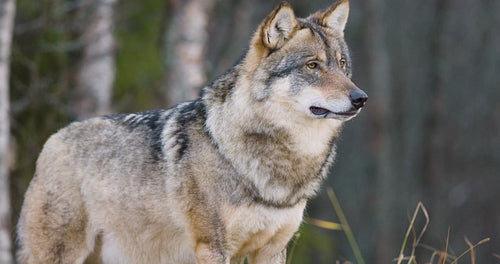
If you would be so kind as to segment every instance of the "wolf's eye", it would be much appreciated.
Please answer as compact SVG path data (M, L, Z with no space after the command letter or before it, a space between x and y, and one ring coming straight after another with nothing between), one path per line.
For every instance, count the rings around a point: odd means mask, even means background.
M316 69L318 66L319 65L315 62L309 62L305 65L310 69Z
M343 58L342 57L339 61L339 65L342 69L346 64L346 60Z

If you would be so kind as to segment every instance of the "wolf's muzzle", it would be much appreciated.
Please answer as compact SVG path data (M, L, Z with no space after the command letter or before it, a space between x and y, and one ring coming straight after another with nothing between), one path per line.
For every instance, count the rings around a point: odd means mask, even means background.
M352 106L358 109L364 106L368 98L367 94L361 90L359 89L355 89L357 90L353 90L349 95L349 96Z

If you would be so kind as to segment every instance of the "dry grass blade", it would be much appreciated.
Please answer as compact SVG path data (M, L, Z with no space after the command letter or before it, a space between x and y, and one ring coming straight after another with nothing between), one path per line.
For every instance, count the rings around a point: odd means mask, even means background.
M328 221L321 220L312 218L308 218L304 219L309 223L318 227L331 230L343 230L343 226L341 224Z
M469 248L469 249L465 251L460 255L452 262L449 264L456 264L458 260L470 251L474 249L476 247L482 244L490 241L490 238L485 238L474 245L470 247Z
M450 233L450 228L448 228L446 243L444 253L443 251L444 255L444 256L442 264L445 264L446 262L446 261L448 254L449 239Z
M434 248L429 246L423 245L418 245L432 252L431 259L428 263L434 263L434 257L435 259L437 255L438 257L437 264L442 264L445 255L445 251ZM447 261L450 262L454 261L457 258L451 254L447 253Z
M329 187L327 190L327 193L330 200L339 219L350 245L352 249L358 264L363 264L365 263L363 258L362 257L359 247L356 242L353 234L345 216L338 200L332 188Z
M433 260L436 255L439 255L440 257L437 263L441 264L445 263L446 259L449 259L450 264L456 264L460 258L461 258L467 254L468 252L472 251L478 246L482 244L490 241L490 238L486 238L473 245L468 242L469 246L469 249L461 253L458 257L454 257L454 256L449 254L445 251L439 250L430 246L421 244L419 246L428 250L432 251L433 253L432 257L429 263L433 263ZM475 256L474 255L472 262L470 263L475 263ZM445 256L447 256L446 258L445 260Z
M427 211L424 206L421 202L419 202L415 210L409 226L404 238L400 253L397 259L397 263L400 264L402 263L402 261L407 259L409 264L414 259L415 251L415 249L419 243L422 237L425 232L430 221L430 219ZM416 219L417 216L420 211L424 214L426 221L419 235L413 242L411 254L409 258L405 258L404 254L404 250L406 246L410 233L414 230L414 226Z
M475 252L473 246L473 245L467 237L465 235L464 239L468 246L469 246L471 259L471 264L475 264Z
M460 258L461 258L471 251L471 264L475 264L475 253L474 249L478 246L489 241L490 241L489 237L480 241L474 245L465 236L466 243L468 244L469 248L457 257L454 256L457 255L453 253L448 253L449 249L450 228L448 228L446 243L443 250L439 250L430 246L420 243L420 241L429 224L430 220L429 216L425 208L421 202L419 202L415 210L409 226L405 236L403 242L398 258L394 260L399 264L403 263L403 261L407 261L408 264L412 263L416 264L415 252L416 246L421 247L426 249L432 252L432 255L430 259L426 264L430 264L434 263L435 258L438 257L436 264L446 264L447 261L451 264L456 264ZM414 225L418 214L421 209L425 217L426 221L418 237L413 240L413 244L411 254L410 256L405 256L404 251L411 231L415 238L415 232ZM496 255L499 259L500 256Z
M434 251L431 256L430 261L427 263L434 263L434 259L438 253L437 251Z

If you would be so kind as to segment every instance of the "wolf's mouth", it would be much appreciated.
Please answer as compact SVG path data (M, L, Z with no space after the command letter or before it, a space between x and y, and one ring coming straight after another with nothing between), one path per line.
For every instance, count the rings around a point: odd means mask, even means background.
M322 116L329 113L330 111L324 108L312 106L311 105L310 110L314 115Z
M327 109L319 107L313 106L312 106L309 108L312 114L318 116L322 116L326 117L327 115L331 113L335 115L348 117L356 115L359 112L356 110L352 110L344 112L333 112Z

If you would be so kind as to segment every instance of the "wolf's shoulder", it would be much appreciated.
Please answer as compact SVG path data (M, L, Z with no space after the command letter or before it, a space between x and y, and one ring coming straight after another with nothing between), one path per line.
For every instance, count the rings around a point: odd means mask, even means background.
M169 114L173 111L170 109L157 109L155 110L151 110L139 112L129 113L123 113L101 116L103 117L98 117L98 121L108 121L114 124L133 130L144 128L143 129L157 130L161 128L169 118Z
M142 128L142 127L154 130L163 127L164 124L171 119L176 121L176 123L181 123L184 125L188 122L194 120L192 119L204 118L206 112L204 106L200 100L184 102L167 109L159 109L130 113L124 113L108 115L99 117L104 120L110 120L116 124L124 126L131 129Z

